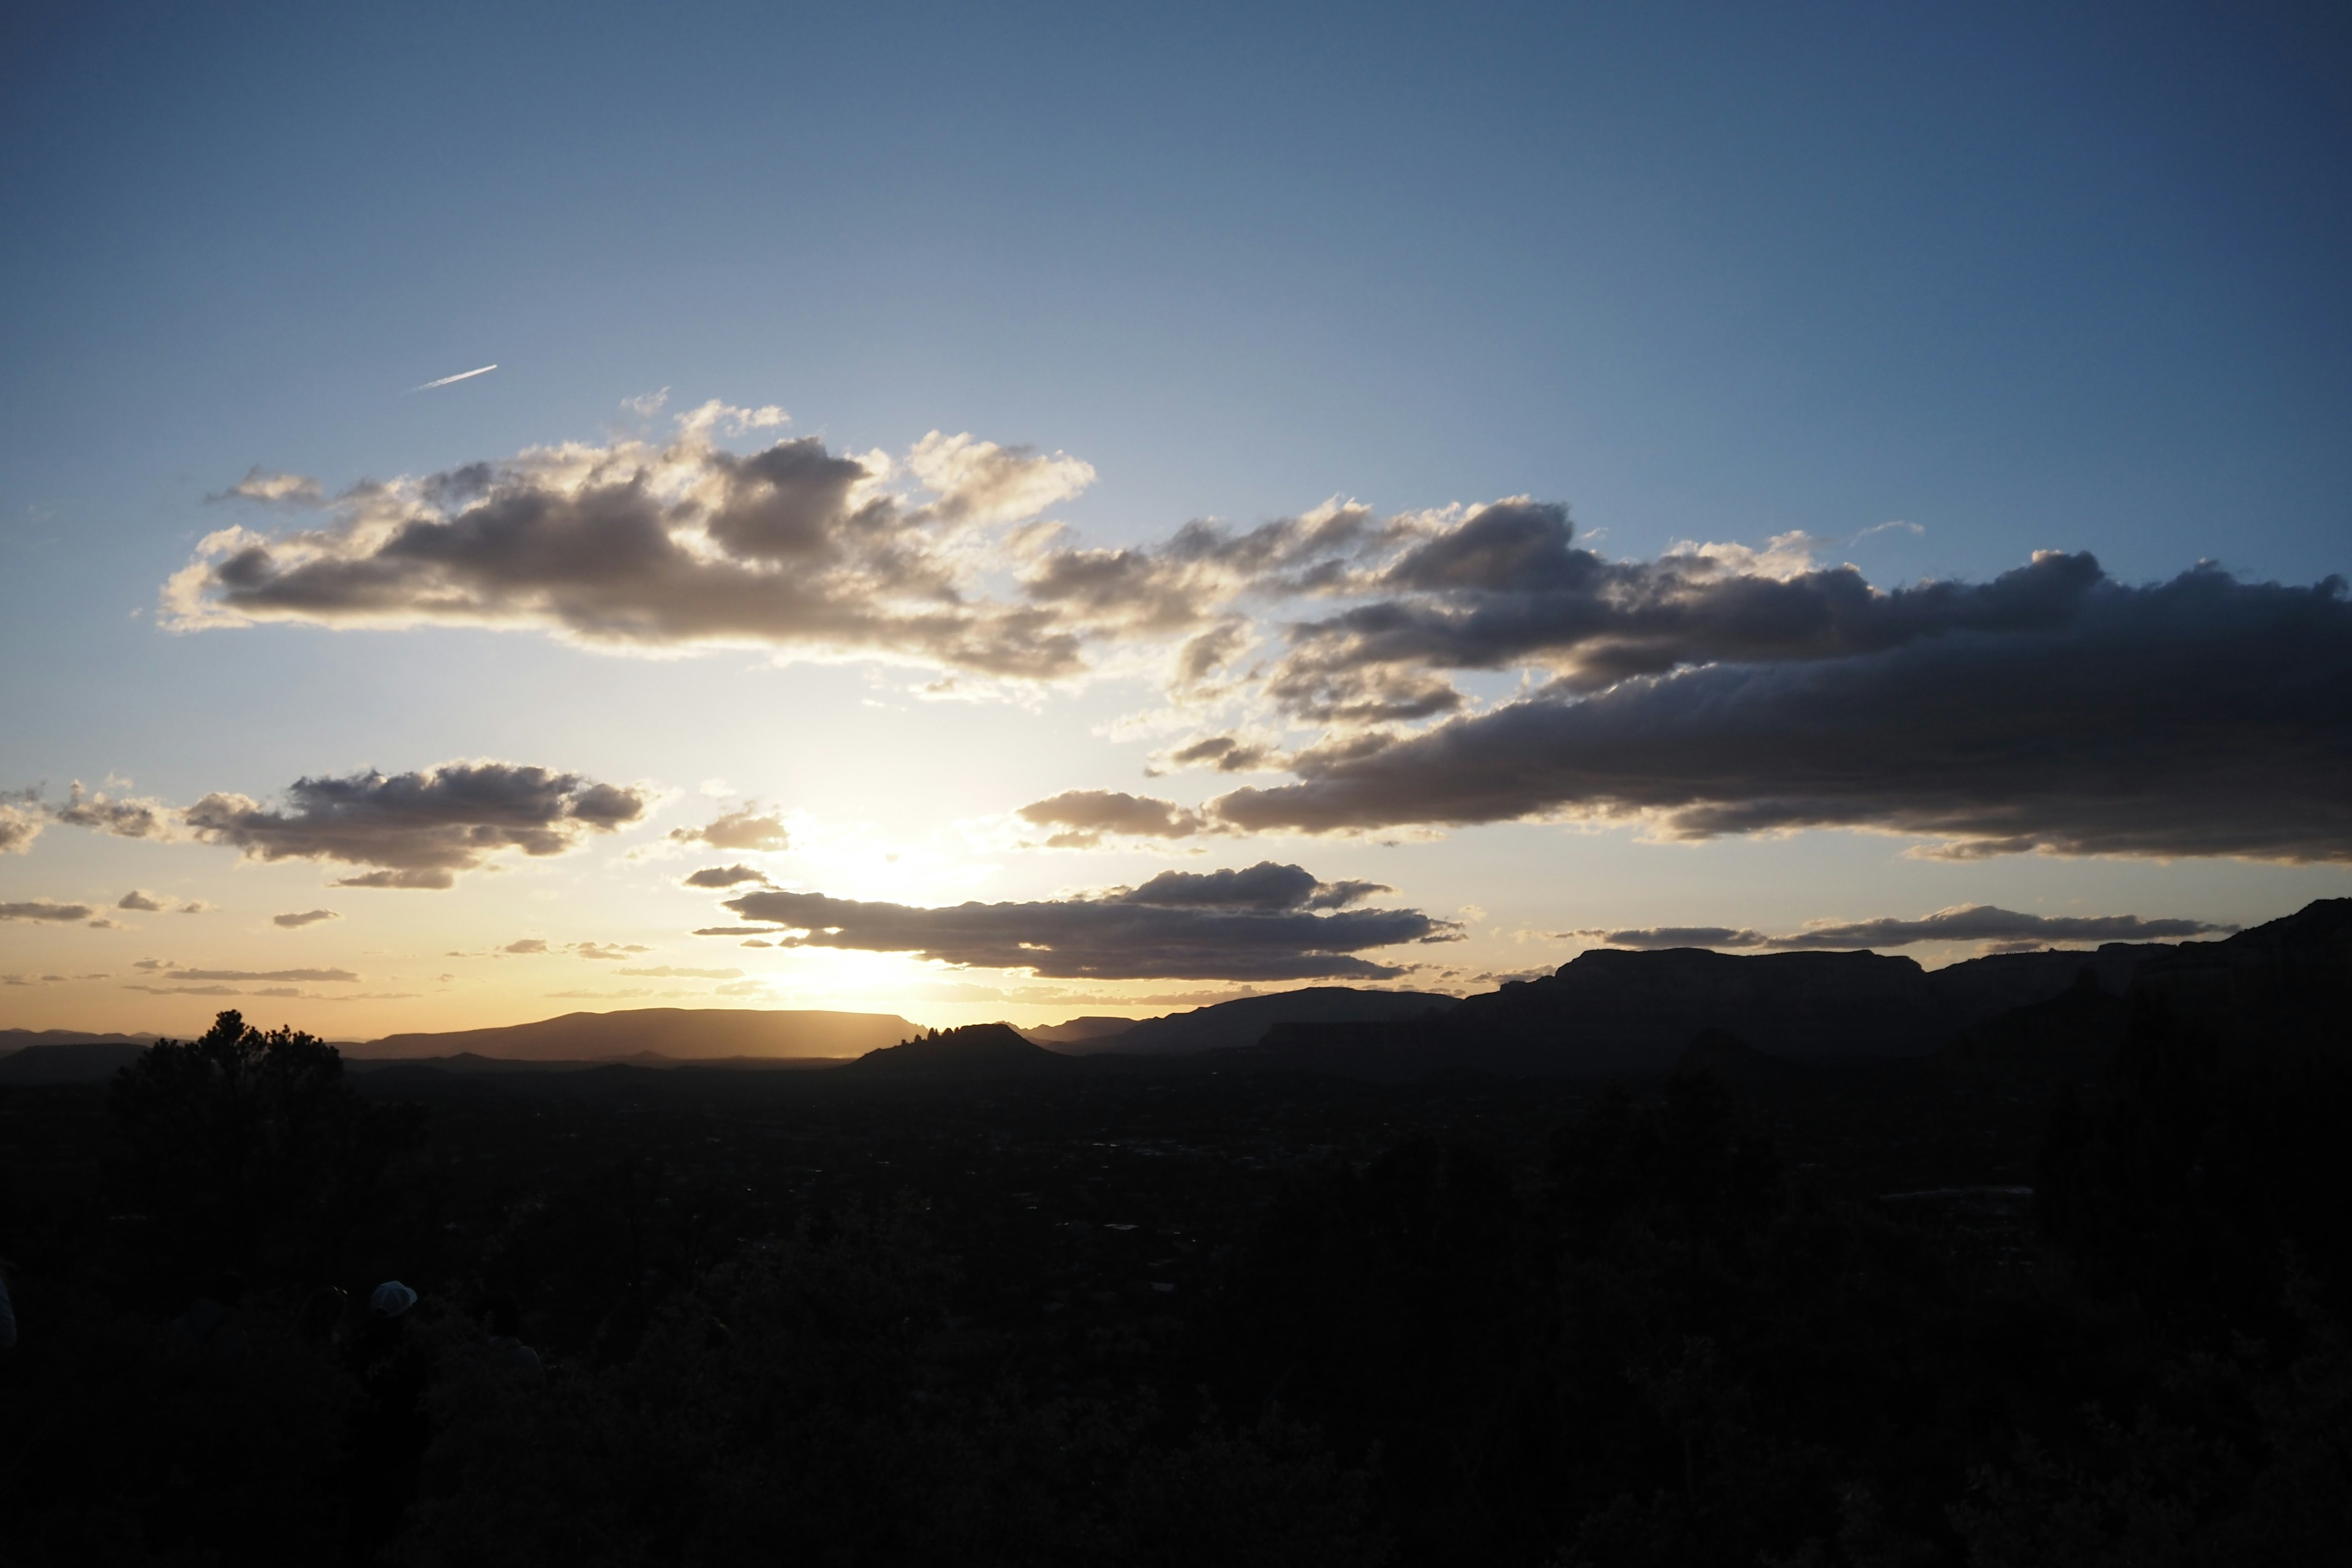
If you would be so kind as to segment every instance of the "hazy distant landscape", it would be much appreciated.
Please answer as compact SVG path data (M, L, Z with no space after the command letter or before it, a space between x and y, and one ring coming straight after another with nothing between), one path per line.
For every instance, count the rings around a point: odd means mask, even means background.
M2220 941L2003 955L1936 972L1868 954L1604 953L1464 1000L1318 987L1076 1033L822 1013L650 1010L326 1049L217 1027L197 1047L39 1041L0 1058L0 1206L27 1355L0 1363L16 1419L0 1443L14 1535L35 1562L75 1558L100 1519L132 1561L193 1552L287 1561L352 1548L393 1562L677 1560L724 1552L783 1516L803 1544L901 1560L1400 1563L1710 1562L2097 1563L2149 1531L2182 1562L2319 1562L2346 1525L2347 1151L2339 1131L2352 1102L2352 900L2331 900ZM504 1300L541 1369L524 1380L488 1371L481 1314ZM418 1292L395 1344L361 1300L387 1277ZM387 1432L414 1431L413 1468L381 1473Z

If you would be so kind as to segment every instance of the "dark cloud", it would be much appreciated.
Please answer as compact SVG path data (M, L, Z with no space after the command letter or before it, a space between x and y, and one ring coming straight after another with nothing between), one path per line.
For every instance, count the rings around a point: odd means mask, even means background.
M1556 691L1404 738L1362 736L1295 756L1296 784L1227 794L1210 811L1234 829L1325 832L1417 823L1469 824L1551 814L1609 817L1652 814L1676 837L1811 826L1863 827L1949 839L1956 853L2237 855L2289 859L2352 859L2352 616L2340 578L2305 588L2245 583L2204 567L2156 587L2096 586L2061 626L1972 627L1851 656L1773 664L1730 664L1627 681L1581 700Z
M1283 760L1278 748L1266 742L1247 741L1234 735L1223 734L1210 736L1172 749L1156 761L1174 768L1207 767L1223 773L1247 773L1279 766Z
M1647 950L1659 950L1691 947L1716 948L1753 948L1767 945L1770 939L1754 930L1714 927L1656 927L1610 931L1593 930L1550 933L1561 939L1589 941L1611 946Z
M1074 790L1019 808L1017 816L1034 826L1062 829L1045 841L1049 847L1083 848L1097 846L1108 836L1172 839L1192 837L1204 826L1201 814L1165 801L1108 790Z
M273 923L280 928L298 929L316 923L341 919L336 911L321 909L317 909L306 911L283 913L273 916Z
M1771 935L1743 928L1667 927L1570 931L1553 934L1620 947L1652 950L1685 947L1793 950L1846 950L1906 946L1920 942L1962 942L1984 944L1993 951L2032 950L2056 943L2167 942L2232 932L2239 927L2191 920L2117 915L2082 917L2033 915L1981 905L1948 909L1916 920L1888 917L1855 921L1815 921L1793 934Z
M2166 942L2234 932L2238 926L2173 918L2147 919L2131 915L2081 917L2032 915L1980 905L1949 909L1916 920L1885 918L1852 922L1811 922L1801 932L1771 938L1768 945L1779 948L1853 948L1900 946L1929 942L1972 942L2008 944L2032 944Z
M1565 690L1594 691L1629 677L1718 662L1782 662L1845 658L1961 632L2009 633L2054 629L2070 622L2103 575L2092 556L2048 552L1986 584L1936 581L1882 592L1852 567L1813 568L1797 535L1765 553L1726 545L1689 547L1653 562L1613 562L1570 544L1572 527L1561 506L1512 500L1488 506L1402 553L1373 582L1384 596L1291 629L1292 649L1266 683L1269 696L1294 716L1327 721L1403 721L1454 710L1460 699L1435 671L1548 665Z
M0 902L0 921L18 921L61 923L90 920L95 912L91 907L80 904L58 903L45 899L26 901Z
M509 847L536 858L562 854L593 834L607 833L640 818L651 803L651 795L540 767L486 762L458 763L391 776L375 773L299 780L288 790L286 806L272 809L240 795L210 794L179 815L187 830L199 840L236 847L251 860L325 859L379 868L341 879L338 887L446 889L461 872Z
M139 889L134 889L121 897L115 907L121 910L141 912L157 912L171 908L170 900L162 896Z
M1076 460L935 435L909 454L910 468L936 496L920 506L881 489L888 461L833 453L814 437L789 439L747 457L719 450L708 438L721 419L698 411L668 447L633 442L544 449L388 486L360 487L339 500L331 526L272 538L237 528L213 534L164 590L167 623L183 628L279 620L334 625L446 623L544 629L609 648L652 650L699 644L751 645L842 656L882 654L1021 679L1062 676L1078 668L1078 643L1045 607L993 603L981 593L959 540L970 529L1021 519L1083 488L1093 471Z
M723 889L749 882L766 882L766 874L747 866L737 864L698 869L683 879L683 886L699 889Z
M782 851L789 847L789 837L780 814L761 815L755 802L724 814L703 827L673 829L667 837L669 840L684 845L698 844L719 849L762 852Z
M1265 861L1245 868L1194 873L1171 870L1159 874L1131 890L1109 896L1118 901L1173 908L1223 908L1265 910L1339 909L1376 893L1394 891L1384 885L1360 880L1325 884L1298 866Z
M725 906L746 920L770 922L752 931L784 933L778 946L905 952L960 965L1030 970L1045 978L1246 980L1370 979L1395 977L1406 969L1357 956L1367 950L1458 939L1457 928L1412 910L1365 910L1318 915L1308 907L1323 885L1298 868L1265 865L1237 873L1170 874L1140 888L1088 898L929 909L764 889L727 900Z

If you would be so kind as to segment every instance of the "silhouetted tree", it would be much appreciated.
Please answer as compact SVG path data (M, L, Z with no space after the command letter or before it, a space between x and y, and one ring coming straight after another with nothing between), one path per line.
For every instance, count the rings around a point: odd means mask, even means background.
M219 1262L268 1274L328 1275L344 1230L369 1204L390 1157L421 1140L421 1124L413 1110L363 1102L345 1085L340 1052L312 1036L285 1027L262 1032L233 1010L220 1013L211 1029L194 1041L161 1040L117 1075L110 1089L110 1108L124 1150L124 1173L132 1201L159 1222L158 1235L178 1266Z

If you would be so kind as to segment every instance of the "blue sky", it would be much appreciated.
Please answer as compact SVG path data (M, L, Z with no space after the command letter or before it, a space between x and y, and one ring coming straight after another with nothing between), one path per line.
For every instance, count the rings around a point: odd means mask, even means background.
M0 865L0 901L104 904L133 886L222 906L215 916L4 923L0 1023L182 1027L194 1000L120 990L138 962L250 972L332 967L416 994L367 1005L282 999L290 1015L341 1034L536 1016L576 985L482 957L514 940L634 942L674 967L738 967L766 1005L869 1003L926 1018L1056 1016L1170 988L946 970L900 952L709 954L687 938L677 862L642 853L709 801L802 815L765 871L779 887L866 901L1035 900L1267 859L1381 883L1467 939L1389 983L1458 985L1564 959L1596 930L1674 925L1769 931L1958 905L2244 922L2347 888L2326 830L2283 859L2205 848L1919 860L1917 839L1844 822L1666 844L1629 820L1392 824L1350 837L1256 832L1042 852L999 830L1008 812L1064 790L1128 790L1195 807L1233 782L1144 777L1150 743L1118 721L1159 701L1132 671L960 702L924 701L908 662L778 662L761 649L588 651L529 629L300 621L192 632L158 627L158 592L215 528L313 525L217 495L253 468L315 477L323 495L567 442L656 441L707 400L792 416L719 437L739 456L782 437L905 455L931 430L1082 459L1094 477L1044 512L1090 547L1151 547L1196 517L1244 529L1349 498L1383 517L1526 496L1567 506L1583 544L1615 561L1802 532L1883 591L1932 578L1980 584L2044 550L2094 552L2116 584L2152 584L2213 559L2244 583L2312 584L2351 565L2352 321L2341 276L2352 227L2352 59L2342 23L2284 7L1206 8L63 8L12 20L0 69L0 788L90 786L182 808L215 791L271 802L298 779L492 758L644 788L640 818L545 857L506 855L439 892L327 889L353 866L175 830L169 844L55 823ZM1508 701L1514 668L1460 676L1475 705ZM1269 651L1305 611L1260 610ZM496 373L426 393L408 387L495 361ZM317 902L338 921L276 927Z

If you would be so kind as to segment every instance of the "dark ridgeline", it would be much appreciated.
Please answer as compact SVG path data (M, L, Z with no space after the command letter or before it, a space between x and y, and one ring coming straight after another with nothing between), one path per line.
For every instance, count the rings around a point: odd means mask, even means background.
M415 1060L348 1073L331 1047L226 1016L205 1040L149 1049L110 1087L0 1082L0 1235L23 1338L0 1363L0 1543L15 1562L753 1563L1069 1563L1945 1564L2297 1563L2335 1560L2351 1533L2351 1212L2352 901L2333 900L2221 942L2003 956L1935 973L1871 954L1599 953L1430 1017L1314 1021L1351 1002L1255 1000L1176 1016L1186 1054L1057 1055L999 1024L895 1038L848 1066Z

